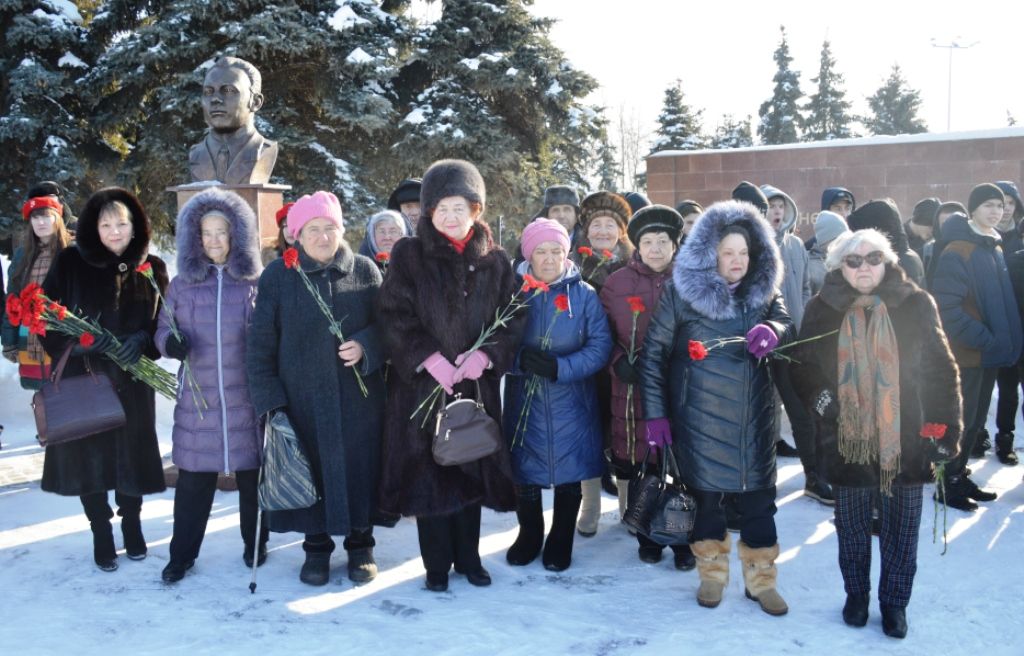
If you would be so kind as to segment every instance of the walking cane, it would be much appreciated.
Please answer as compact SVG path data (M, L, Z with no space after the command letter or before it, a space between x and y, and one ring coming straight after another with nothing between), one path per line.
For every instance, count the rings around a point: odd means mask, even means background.
M250 582L249 587L251 594L254 594L257 586L257 569L259 565L259 559L262 516L263 510L258 506L256 529L254 541L254 545L253 562ZM260 478L262 478L262 466L261 468Z

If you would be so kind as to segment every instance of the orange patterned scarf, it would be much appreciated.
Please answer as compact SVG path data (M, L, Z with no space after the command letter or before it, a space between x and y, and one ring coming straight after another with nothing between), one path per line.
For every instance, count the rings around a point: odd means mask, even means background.
M858 297L845 314L838 337L839 452L846 461L855 464L871 464L877 462L880 468L880 490L887 495L891 495L891 486L899 471L901 451L898 345L886 306L877 295ZM871 321L866 318L865 308L872 308Z

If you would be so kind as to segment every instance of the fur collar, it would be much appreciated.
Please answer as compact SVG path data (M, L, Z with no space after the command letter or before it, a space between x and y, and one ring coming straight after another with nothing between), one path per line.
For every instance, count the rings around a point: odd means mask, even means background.
M477 261L483 258L496 249L489 226L481 220L473 222L473 235L467 244L462 256L456 252L447 238L437 231L429 217L423 217L419 222L417 228L417 234L422 244L423 252L426 257L446 259L456 259L462 257L469 261Z
M134 268L146 260L151 233L150 222L141 203L136 196L126 189L115 187L100 189L89 198L78 219L75 239L79 251L86 262L94 267L104 267L124 265L129 268ZM101 243L98 232L98 223L100 212L105 206L114 201L119 201L125 204L130 212L133 229L133 237L125 251L118 257Z
M725 201L713 204L698 220L676 258L672 273L675 291L683 301L688 303L700 314L713 320L723 320L736 318L741 304L749 310L767 306L778 292L782 279L783 269L773 230L766 220L749 204L736 201ZM729 225L740 225L751 235L749 270L735 293L731 293L725 280L717 273L717 248L722 230Z
M890 308L898 307L909 297L921 289L908 278L901 268L891 265L887 265L885 274L874 293L881 297L882 301ZM839 312L846 312L854 301L860 294L847 283L840 270L835 270L826 275L823 286L819 294L825 303Z
M211 211L217 211L226 217L229 224L230 250L226 266L227 273L237 280L256 280L262 269L259 251L258 233L255 215L245 201L235 193L212 187L197 194L183 206L177 218L176 239L178 275L188 282L195 283L203 281L208 275L210 262L203 252L201 229L201 219Z

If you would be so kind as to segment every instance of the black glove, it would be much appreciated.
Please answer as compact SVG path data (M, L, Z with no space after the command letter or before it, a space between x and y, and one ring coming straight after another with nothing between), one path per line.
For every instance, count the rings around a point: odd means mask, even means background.
M187 357L190 345L187 335L182 333L179 338L172 333L168 337L165 344L165 351L168 356L174 359L184 361Z
M141 358L151 339L149 334L144 331L139 331L121 339L121 345L112 353L113 357L130 365L137 363Z
M624 355L613 364L613 369L618 378L625 383L631 385L639 384L641 380L640 373L635 364L630 363L628 356Z
M828 421L833 421L837 419L839 414L839 410L838 405L832 393L828 390L824 390L818 396L812 408L819 416Z
M524 370L550 380L555 381L557 378L557 359L548 353L533 349L524 349L520 356L520 366Z
M76 356L93 355L102 354L109 350L113 345L113 339L110 334L104 331L97 335L94 335L94 341L89 347L83 346L77 342L72 349L71 355Z

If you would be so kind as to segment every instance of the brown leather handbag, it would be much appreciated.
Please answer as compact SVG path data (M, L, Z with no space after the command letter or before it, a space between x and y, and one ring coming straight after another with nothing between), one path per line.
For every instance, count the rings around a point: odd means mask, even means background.
M501 446L502 441L500 429L496 421L486 413L481 397L479 382L477 380L477 399L463 399L461 394L455 395L455 400L441 408L437 413L432 448L433 457L436 463L443 466L454 466L470 463L494 454Z
M52 446L79 439L124 426L126 422L126 417L121 403L110 380L105 374L89 371L84 375L64 377L63 373L74 345L69 345L62 355L48 382L34 394L32 402L37 428L37 438L41 446Z

